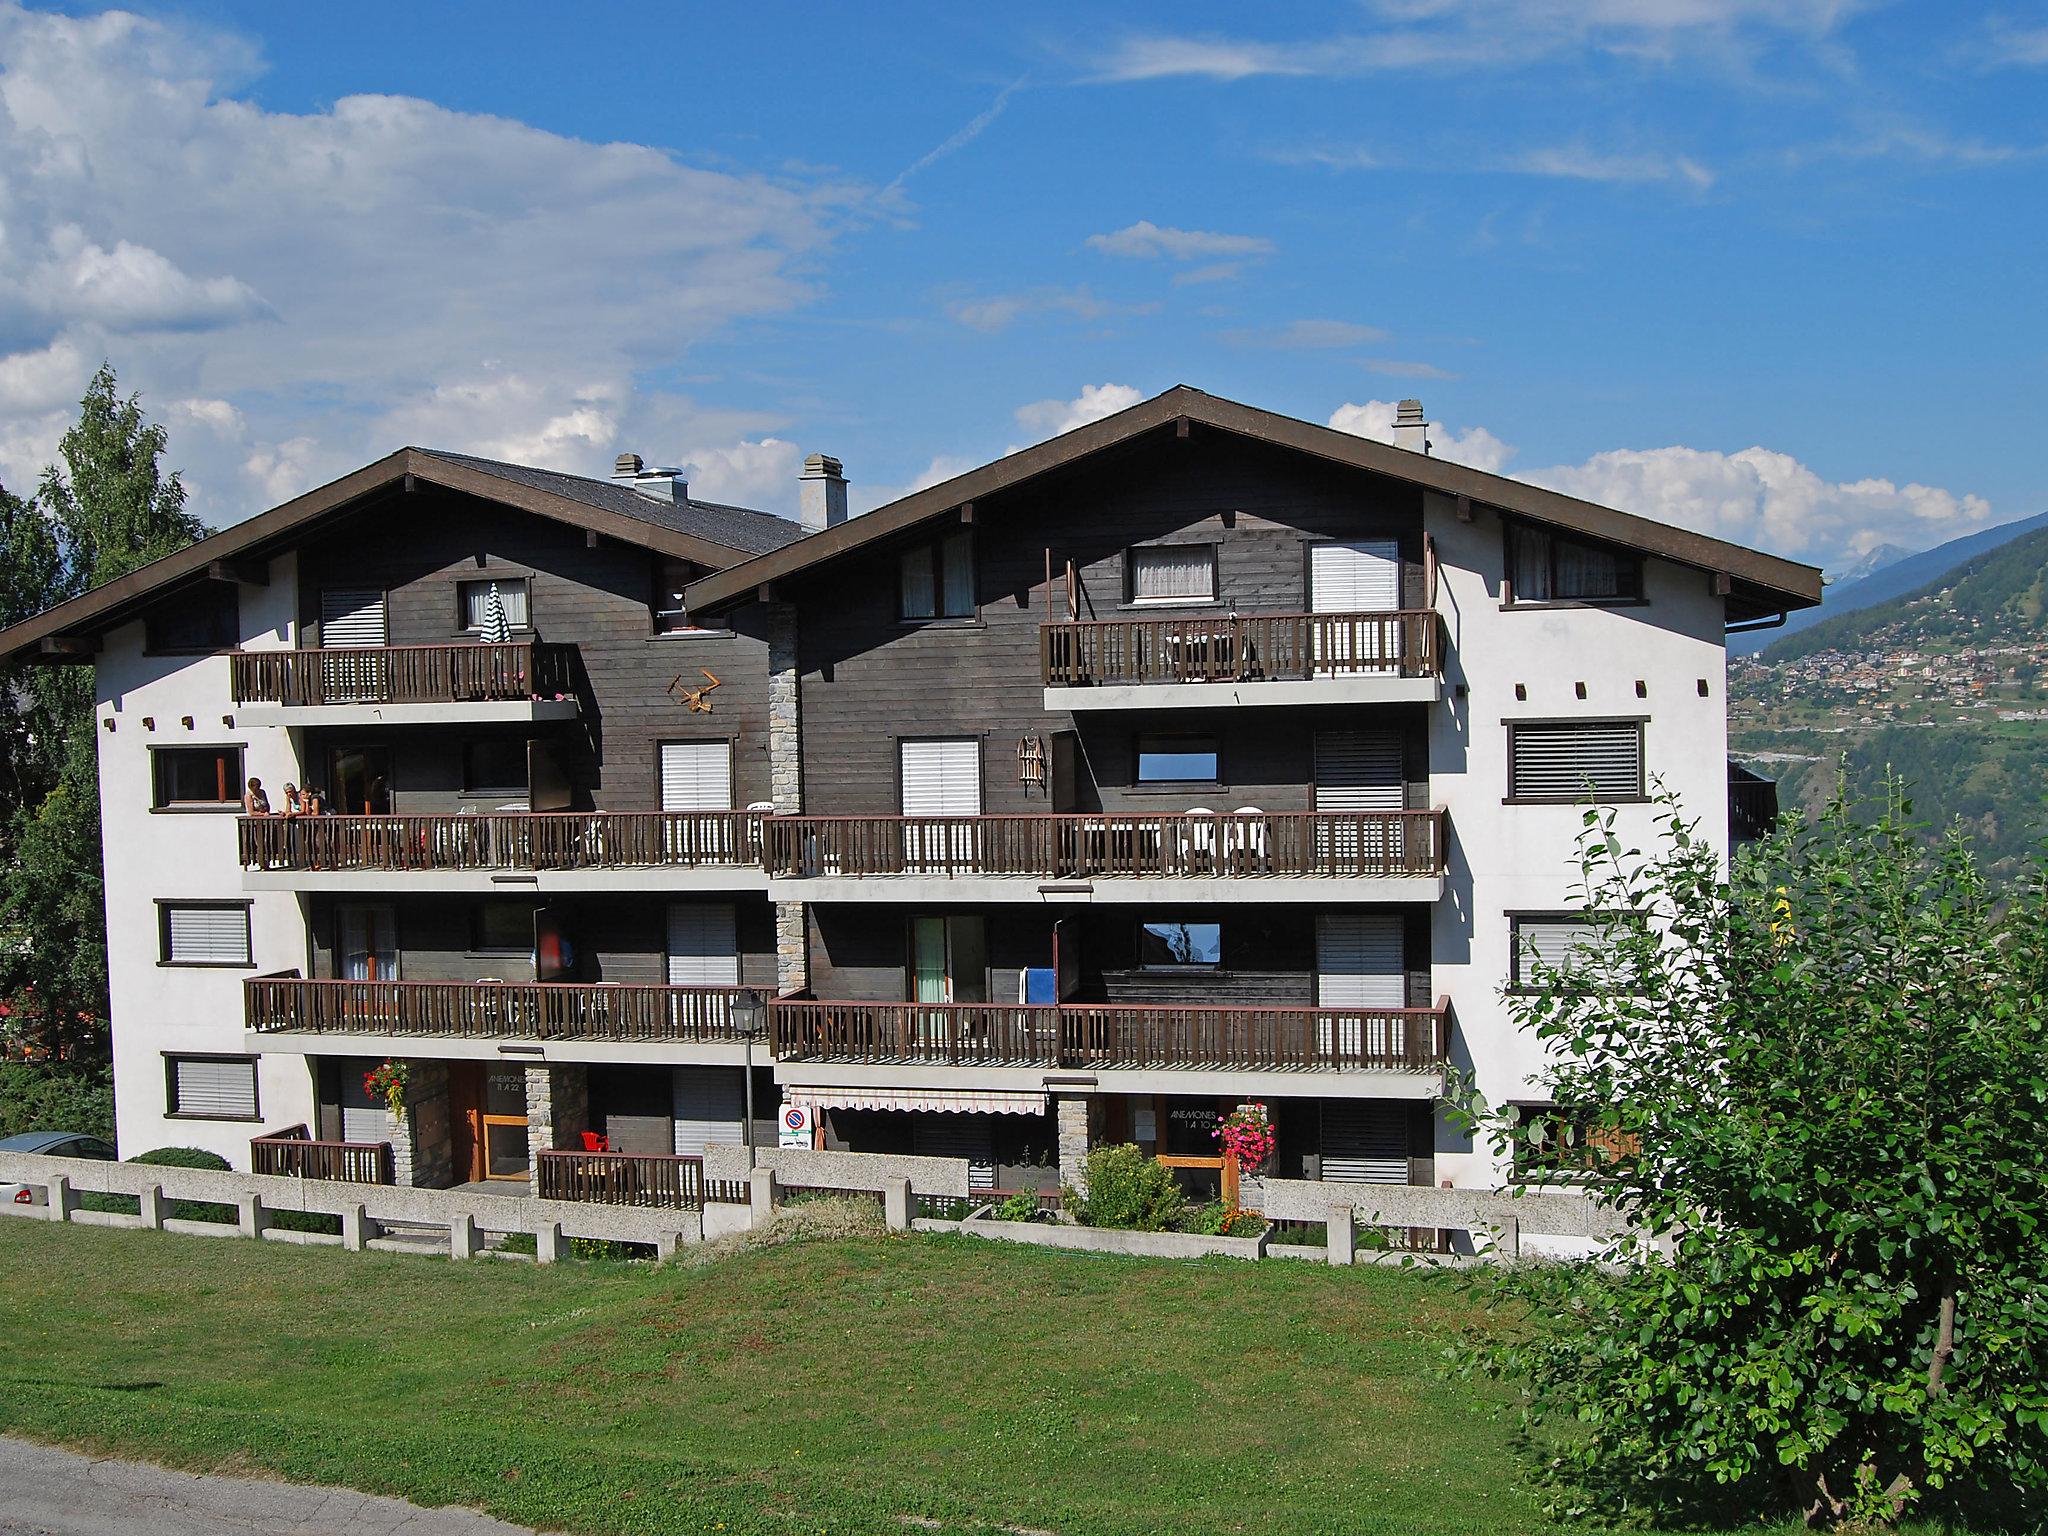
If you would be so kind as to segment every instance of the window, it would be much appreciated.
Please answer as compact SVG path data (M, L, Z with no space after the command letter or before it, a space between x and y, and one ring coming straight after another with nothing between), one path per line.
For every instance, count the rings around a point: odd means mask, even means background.
M963 528L940 539L904 550L900 558L900 617L906 621L973 617L975 608L972 530Z
M906 740L899 743L900 801L904 815L947 817L979 816L982 810L980 741L976 738Z
M472 940L472 953L485 955L526 956L534 950L534 909L529 906L506 903L485 903L476 908Z
M258 1119L258 1106L255 1059L247 1057L167 1056L166 1061L167 1093L167 1113L173 1117L252 1121Z
M1142 736L1137 739L1136 779L1139 784L1211 783L1220 782L1220 752L1215 738Z
M157 749L153 754L153 809L238 809L243 785L243 749L238 746Z
M215 966L250 966L250 906L243 902L160 902L160 963L168 965Z
M1632 602L1642 597L1642 562L1639 556L1610 547L1577 541L1534 527L1510 523L1508 570L1512 602L1580 601L1589 602Z
M1136 603L1182 603L1214 601L1217 596L1217 550L1214 544L1135 546L1126 552L1127 600Z
M979 916L914 917L909 925L911 1001L938 1004L982 1003L988 1000L985 920Z
M658 751L661 809L665 811L723 811L733 809L732 742L721 740L659 743Z
M1220 925L1213 922L1143 922L1138 931L1138 964L1146 969L1180 969L1215 968L1221 965Z
M701 634L710 632L690 621L685 608L683 594L688 584L702 574L704 568L688 561L659 556L655 563L653 598L651 604L652 625L656 634Z
M325 649L379 648L388 644L386 594L380 589L326 588L321 591L320 645Z
M1588 720L1563 722L1509 722L1510 774L1509 799L1559 802L1632 800L1644 797L1643 729L1641 721Z
M230 583L210 583L169 600L145 616L145 650L157 654L203 654L234 648L239 642L238 590Z
M463 748L463 790L470 793L525 794L528 788L527 744L522 738L486 738L467 741Z
M1511 985L1518 990L1530 988L1537 965L1568 971L1597 954L1598 939L1591 920L1583 914L1511 916Z
M496 588L508 630L530 629L529 582L522 578L493 578L459 582L458 587L458 603L461 628L479 632L485 630L491 591Z

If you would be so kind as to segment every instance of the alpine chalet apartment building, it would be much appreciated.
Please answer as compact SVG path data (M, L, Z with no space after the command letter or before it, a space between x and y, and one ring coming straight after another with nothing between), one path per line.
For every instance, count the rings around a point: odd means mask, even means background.
M1390 446L1181 388L855 518L836 460L806 461L799 522L693 499L679 477L624 454L609 482L409 448L0 634L10 660L95 666L119 1149L197 1144L246 1167L439 1186L494 1180L555 1195L695 1200L706 1145L786 1142L967 1157L977 1187L1052 1188L1104 1141L1178 1158L1211 1155L1217 1117L1249 1099L1270 1106L1282 1176L1493 1187L1514 1176L1444 1119L1446 1071L1468 1069L1491 1100L1542 1111L1541 1054L1505 1006L1528 956L1570 946L1575 842L1589 797L1647 838L1659 784L1717 840L1764 785L1732 787L1725 732L1725 631L1818 602L1817 570L1432 457L1412 401Z

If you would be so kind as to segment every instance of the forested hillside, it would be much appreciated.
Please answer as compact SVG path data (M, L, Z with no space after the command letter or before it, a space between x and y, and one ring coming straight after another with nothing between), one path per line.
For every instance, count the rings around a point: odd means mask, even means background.
M1814 808L1825 801L1845 771L1853 787L1869 790L1889 771L1911 783L1916 813L1936 831L1958 817L1968 825L1999 874L2016 873L2035 842L2048 835L2048 529L2041 529L1974 557L1933 582L1878 606L1838 616L1776 643L1758 657L1731 661L1731 749L1740 762L1779 780L1782 805Z

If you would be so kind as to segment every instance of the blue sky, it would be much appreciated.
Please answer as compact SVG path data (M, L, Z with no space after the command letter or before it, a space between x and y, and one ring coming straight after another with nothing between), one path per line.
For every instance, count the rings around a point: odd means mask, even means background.
M2048 12L1773 0L1399 0L1297 7L459 5L19 7L0 0L0 481L25 490L100 356L165 419L203 515L231 522L411 440L601 473L620 449L687 465L700 492L788 510L803 452L841 456L865 506L1180 381L1302 417L1377 434L1394 398L1423 397L1443 453L1829 565L1886 540L1916 547L2048 508L2041 421L2048 358L2040 254L2048 213Z

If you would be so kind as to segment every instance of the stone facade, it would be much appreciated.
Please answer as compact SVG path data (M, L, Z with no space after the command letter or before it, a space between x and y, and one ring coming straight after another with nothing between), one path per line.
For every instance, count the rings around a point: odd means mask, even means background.
M1082 1194L1086 1193L1086 1156L1099 1128L1100 1112L1095 1100L1086 1096L1060 1096L1055 1101L1057 1157L1062 1180Z
M540 1151L576 1146L578 1135L589 1128L588 1068L582 1064L528 1065L525 1075L529 1146L532 1157L530 1178L535 1195L539 1196Z
M455 1182L452 1115L447 1064L441 1061L410 1059L405 1113L389 1116L389 1137L396 1185L442 1189Z
M771 793L774 812L787 815L801 814L804 805L801 730L800 666L796 608L787 602L764 603L767 620L768 662L768 733ZM803 903L781 902L776 909L777 992L782 995L802 994L809 987L809 952L806 908Z

